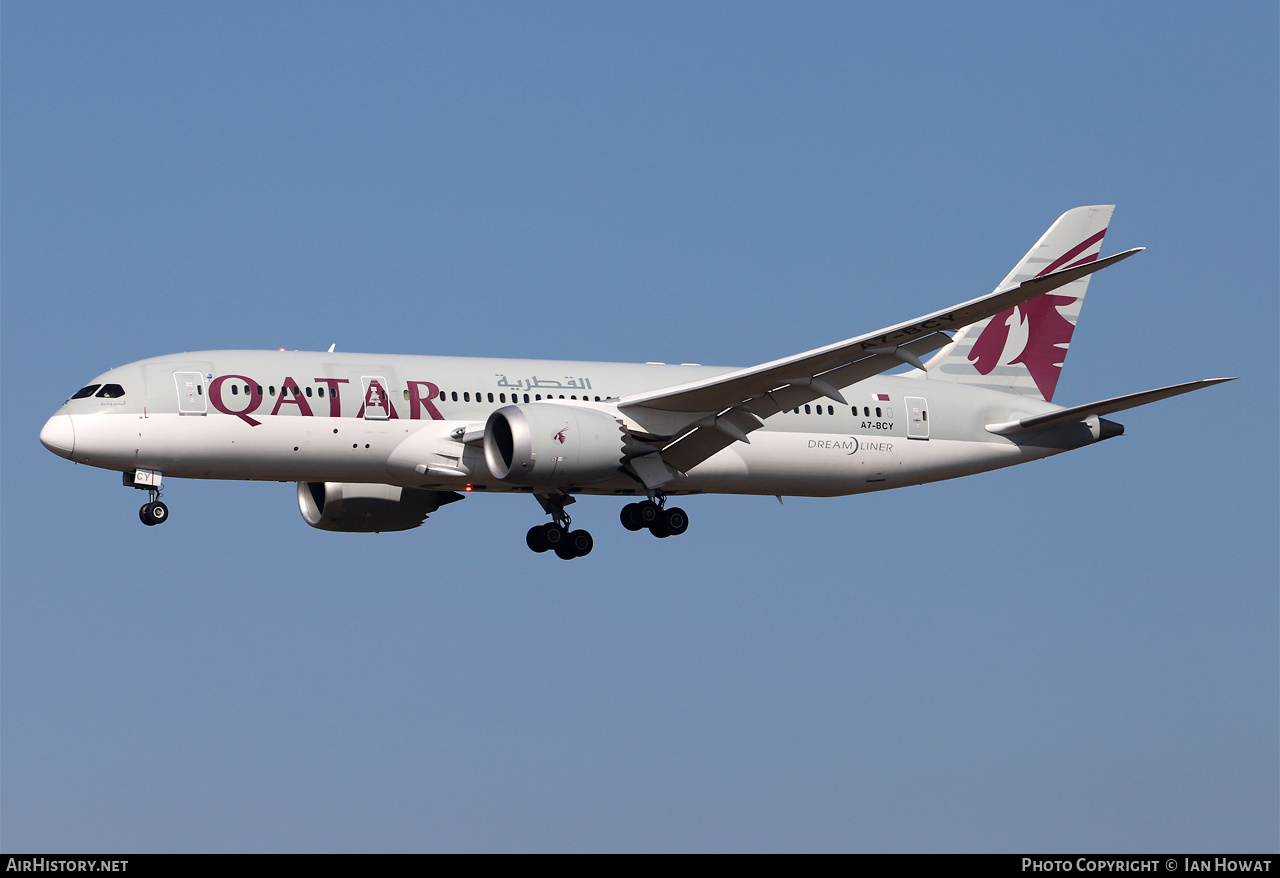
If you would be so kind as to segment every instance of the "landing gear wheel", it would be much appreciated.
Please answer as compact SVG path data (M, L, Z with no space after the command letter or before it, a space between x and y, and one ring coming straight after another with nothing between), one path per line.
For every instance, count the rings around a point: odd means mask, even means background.
M620 513L620 519L623 526L630 531L639 531L646 526L639 521L639 503L629 503L623 507Z
M639 522L641 527L651 527L660 519L662 512L661 508L649 499L636 504L635 520Z
M593 547L594 542L589 532L585 530L577 530L566 534L561 544L554 549L556 555L564 560L568 560L589 554Z
M548 549L555 550L559 555L559 549L565 544L566 534L565 530L556 523L549 523L541 526L542 536L542 541Z
M543 553L549 550L550 546L546 541L544 537L544 525L538 525L529 529L526 538L526 542L529 548L536 553Z
M573 551L575 557L582 557L590 553L594 544L593 538L588 531L582 529L571 532L568 536L567 541L568 545Z
M140 519L145 525L152 526L160 524L167 520L168 516L168 510L166 505L162 502L158 501L153 501L142 506L139 512Z
M689 523L688 516L682 508L674 507L664 510L660 522L663 532L663 536L674 536L682 534L687 530Z

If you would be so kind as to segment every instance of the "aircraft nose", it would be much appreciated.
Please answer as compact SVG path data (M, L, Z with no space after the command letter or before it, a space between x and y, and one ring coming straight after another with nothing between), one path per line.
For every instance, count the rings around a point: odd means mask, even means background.
M65 414L56 414L46 422L40 434L40 442L50 451L65 458L70 458L74 448L74 428L71 418Z

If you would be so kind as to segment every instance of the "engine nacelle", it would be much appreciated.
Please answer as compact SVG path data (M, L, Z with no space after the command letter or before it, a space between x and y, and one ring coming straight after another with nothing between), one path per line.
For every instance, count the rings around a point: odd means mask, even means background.
M299 507L304 520L313 527L337 532L377 532L406 530L420 526L429 513L450 502L463 499L463 495L453 492L432 491L381 484L318 482L298 482L297 487Z
M490 415L485 427L484 448L487 467L496 478L513 484L567 486L604 481L616 475L624 459L625 433L621 422L610 414L598 410L550 403L534 403L501 407Z

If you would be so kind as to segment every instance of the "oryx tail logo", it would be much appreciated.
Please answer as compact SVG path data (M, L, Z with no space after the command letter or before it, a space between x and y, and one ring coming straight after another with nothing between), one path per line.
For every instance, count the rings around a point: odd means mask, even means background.
M1045 401L1051 401L1060 375L1065 354L1075 326L1063 317L1059 309L1076 301L1077 297L1048 293L992 317L967 355L978 372L987 376L999 365L1021 364L1026 367ZM1106 233L1104 229L1065 253L1040 272L1037 277L1062 269L1075 267L1097 260L1097 252L1077 259L1079 255L1101 241Z
M557 441L561 444L564 444L566 442L565 429L562 429L553 436L553 440Z

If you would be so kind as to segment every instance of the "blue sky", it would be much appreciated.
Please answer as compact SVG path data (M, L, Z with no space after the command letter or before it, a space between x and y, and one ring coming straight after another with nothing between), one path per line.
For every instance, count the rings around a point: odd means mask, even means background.
M0 846L9 851L447 851L451 850L1274 851L1280 844L1280 672L1277 516L1278 28L1275 4L1047 5L835 4L44 4L6 3L0 33L3 506L0 510ZM305 526L289 484L172 482L166 526L144 529L118 475L64 462L38 445L39 426L73 390L110 366L183 349L278 348L749 365L854 335L988 292L1060 212L1090 202L1118 204L1104 250L1149 249L1094 280L1055 399L1068 405L1196 378L1236 375L1242 380L1121 415L1126 437L1033 465L936 485L834 500L690 497L690 532L662 542L617 526L617 501L584 498L574 516L596 536L593 555L570 563L528 553L522 534L543 517L530 498L470 497L403 535L330 535Z

